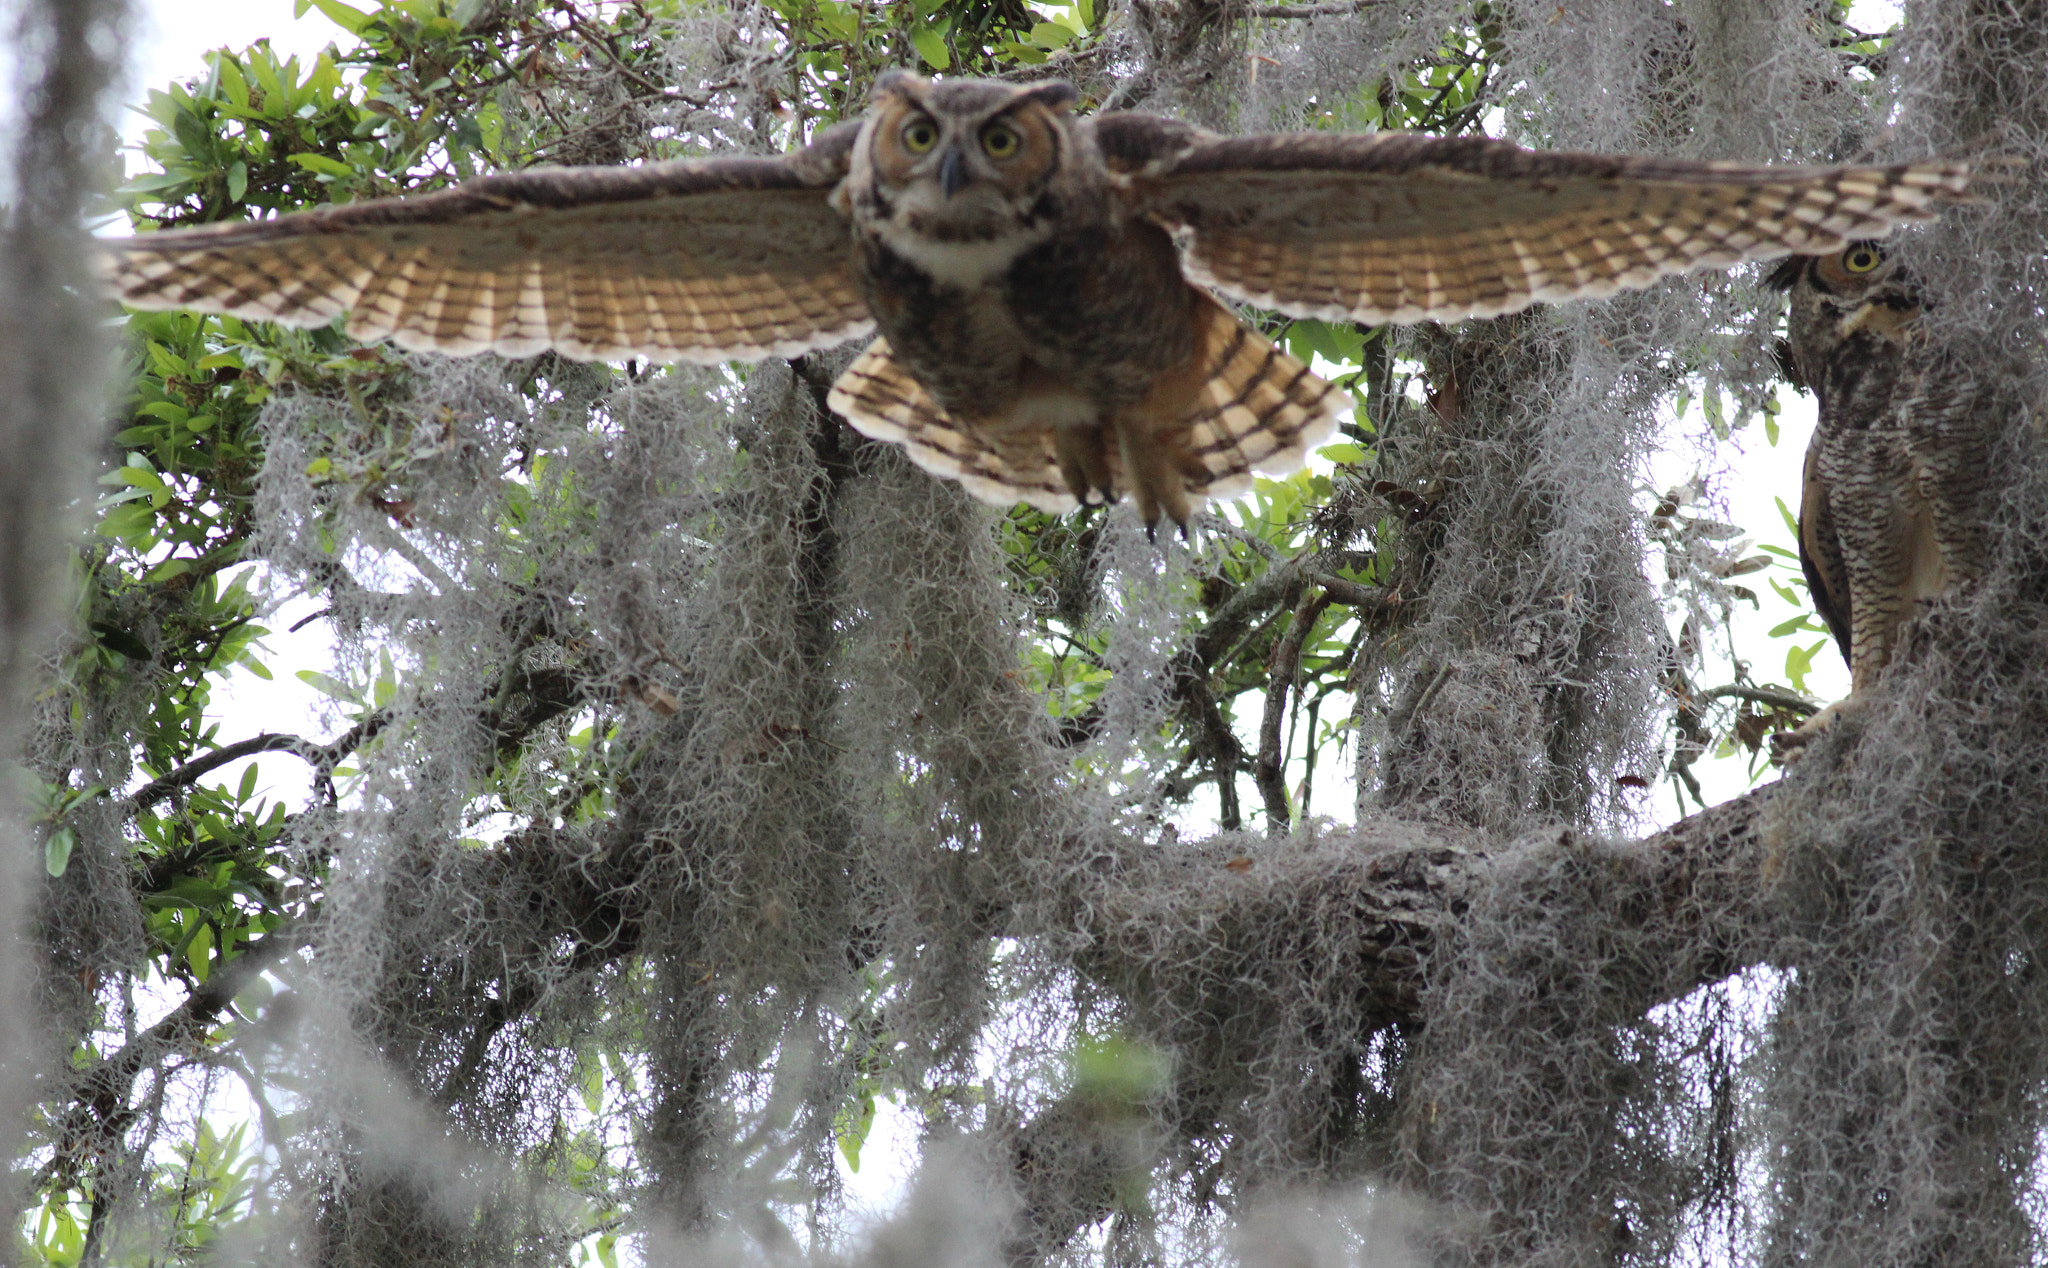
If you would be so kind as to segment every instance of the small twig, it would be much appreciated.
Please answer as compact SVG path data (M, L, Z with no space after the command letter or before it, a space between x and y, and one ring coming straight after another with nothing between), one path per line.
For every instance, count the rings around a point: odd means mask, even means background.
M1348 607L1377 614L1387 613L1401 606L1390 588L1366 585L1325 573L1312 573L1310 579L1323 589L1330 600Z
M1388 0L1349 0L1343 3L1326 3L1299 5L1278 4L1253 6L1249 11L1249 16L1256 18L1279 19L1304 19L1323 16L1339 16L1355 14L1366 9L1384 5Z
M1260 748L1253 774L1265 805L1270 835L1281 835L1291 827L1292 816L1285 785L1281 739L1282 724L1287 714L1287 700L1300 666L1301 655L1308 634L1331 601L1327 593L1310 594L1290 592L1294 602L1291 623L1274 652L1260 732Z
M388 710L378 710L357 723L332 743L322 748L314 750L308 758L315 766L314 781L315 790L323 795L329 805L336 804L337 798L331 774L342 760L378 734L391 721L392 715Z
M1219 826L1228 831L1238 830L1242 822L1234 776L1243 766L1244 753L1207 682L1207 667L1184 654L1176 662L1173 672L1174 694L1184 702L1196 725L1198 739L1190 748L1191 755L1207 755L1218 788L1219 802Z
M1433 97L1418 117L1425 120L1439 110L1457 85L1463 69L1470 69L1478 59L1468 56L1457 58L1457 62L1462 68L1458 74L1451 75ZM1480 85L1475 92L1475 99L1480 97L1485 87L1485 77L1483 73Z
M1097 42L1080 49L1062 49L1041 64L1017 66L999 73L994 77L1001 80L1026 82L1051 77L1062 77L1099 59L1109 49L1108 45ZM1098 108L1106 110L1113 108L1108 100Z
M1730 684L1703 691L1698 698L1703 702L1732 698L1808 716L1820 710L1819 703L1790 691L1737 684Z
M1228 662L1218 654L1226 648L1234 647L1255 621L1262 622L1279 609L1292 605L1288 597L1300 582L1303 570L1300 560L1288 560L1273 567L1245 584L1210 614L1207 623L1194 640L1193 653L1207 668Z

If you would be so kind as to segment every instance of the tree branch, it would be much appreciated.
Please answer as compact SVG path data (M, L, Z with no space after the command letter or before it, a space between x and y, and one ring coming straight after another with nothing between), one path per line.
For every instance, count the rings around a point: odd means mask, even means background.
M1134 868L1129 883L1107 900L1091 902L1076 924L1091 936L1076 966L1130 1003L1131 1017L1174 1027L1209 1027L1233 1036L1265 1033L1275 1009L1300 1008L1304 994L1324 1003L1323 1016L1365 1015L1357 1047L1388 1026L1419 1035L1429 1019L1424 963L1449 949L1473 903L1509 875L1540 873L1539 858L1560 853L1610 874L1634 921L1660 934L1670 952L1642 957L1648 971L1613 986L1644 1011L1766 959L1774 950L1764 917L1762 816L1779 788L1774 782L1638 841L1602 844L1561 826L1532 832L1491 850L1474 849L1473 839L1426 823L1390 820L1325 852L1320 865L1277 870L1262 883L1234 883L1227 876L1246 864L1256 878L1265 864L1238 855L1242 840L1180 846L1168 871ZM1042 1260L1113 1209L1120 1174L1144 1175L1151 1156L1132 1153L1113 1116L1070 1095L1004 1136L1024 1208L1007 1250L1013 1265ZM1233 947L1268 945L1274 930L1320 930L1300 957L1267 957L1277 973L1203 983L1198 974L1158 972L1158 966L1227 962ZM1138 1037L1175 1051L1241 1051L1241 1043L1209 1042L1184 1029L1147 1035L1139 1019ZM1335 937L1334 920L1348 926L1350 937Z
M1732 698L1808 716L1818 711L1821 706L1816 702L1795 692L1737 684L1730 684L1703 691L1698 698L1703 702Z
M348 755L382 729L390 718L381 710L364 719L328 745L318 745L294 735L268 732L218 749L181 766L148 783L127 799L126 813L133 814L145 809L177 790L189 786L211 772L242 758L266 752L288 752L315 766L316 778L325 776Z
M88 1069L73 1084L72 1106L60 1118L56 1150L45 1172L56 1175L69 1175L81 1153L88 1152L94 1143L124 1132L134 1114L129 1102L137 1076L169 1054L192 1044L243 989L288 954L304 945L314 920L304 919L278 928L217 969L170 1014Z
M267 752L287 752L311 762L318 748L297 735L265 733L224 747L185 764L150 782L127 799L127 813L134 813L145 809L179 789L190 785L215 770L245 757Z
M1249 17L1271 19L1305 19L1324 16L1342 16L1355 14L1366 9L1383 5L1388 0L1349 0L1343 3L1325 3L1298 5L1278 4L1253 6L1249 11Z
M1268 832L1273 835L1283 835L1291 825L1292 810L1286 793L1281 735L1290 690L1294 687L1307 634L1330 603L1328 594L1301 594L1295 602L1292 619L1273 656L1260 733L1260 748L1254 772L1268 819Z
M1371 615L1384 616L1392 614L1404 606L1393 591L1387 587L1369 586L1322 572L1316 572L1310 575L1315 584L1321 587L1330 600Z

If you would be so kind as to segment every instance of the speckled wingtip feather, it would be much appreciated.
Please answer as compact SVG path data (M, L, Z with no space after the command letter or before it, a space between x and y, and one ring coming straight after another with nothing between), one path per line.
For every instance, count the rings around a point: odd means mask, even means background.
M1655 160L1625 160L1611 182L1580 177L1589 190L1545 215L1535 203L1488 225L1431 225L1422 216L1382 234L1340 224L1315 239L1277 242L1268 225L1234 229L1223 216L1204 220L1198 210L1171 224L1190 279L1247 302L1297 315L1378 324L1498 316L1541 302L1606 296L1685 272L1839 249L1850 241L1884 236L1898 225L1935 219L1940 203L1964 198L1977 172L1967 163L1932 161L1877 167L1814 169L1665 164ZM1458 171L1424 168L1396 175L1336 173L1323 178L1334 184L1357 183L1359 203L1396 199L1431 204L1484 196L1486 189Z

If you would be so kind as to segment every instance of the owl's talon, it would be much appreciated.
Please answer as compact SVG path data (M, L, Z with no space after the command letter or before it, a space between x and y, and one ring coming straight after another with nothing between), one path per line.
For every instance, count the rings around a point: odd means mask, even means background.
M1811 715L1799 726L1791 731L1774 734L1770 738L1771 760L1774 765L1787 768L1801 757L1809 744L1835 725L1843 717L1861 707L1864 701L1852 690L1851 695Z

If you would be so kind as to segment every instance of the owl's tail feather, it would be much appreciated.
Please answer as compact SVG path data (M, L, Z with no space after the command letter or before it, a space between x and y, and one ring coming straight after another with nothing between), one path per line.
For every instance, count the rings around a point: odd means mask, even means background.
M992 435L954 420L895 359L886 339L878 337L837 379L828 395L828 406L866 436L903 446L914 463L934 475L959 481L973 496L1004 509L1021 501L1056 515L1073 509L1081 503L1062 475L1050 427Z
M1122 428L1127 447L1132 433L1149 436L1192 497L1231 498L1251 488L1253 470L1281 476L1301 468L1310 452L1327 439L1350 404L1349 396L1311 371L1308 366L1248 327L1219 303L1208 299L1197 316L1202 326L1198 353L1185 373L1165 376L1127 417ZM1145 489L1133 489L1144 509ZM1185 523L1185 512L1173 516Z
M1206 299L1196 318L1201 324L1196 353L1184 366L1160 377L1150 392L1093 435L1060 438L1051 426L1000 430L963 424L946 413L893 356L885 339L878 339L836 380L827 403L865 435L903 445L913 461L931 473L959 481L976 497L1004 508L1021 501L1054 514L1072 510L1100 485L1133 497L1146 524L1154 524L1163 513L1184 526L1203 496L1230 497L1249 489L1254 468L1279 475L1297 469L1334 428L1349 399L1299 361L1245 326L1220 304Z

